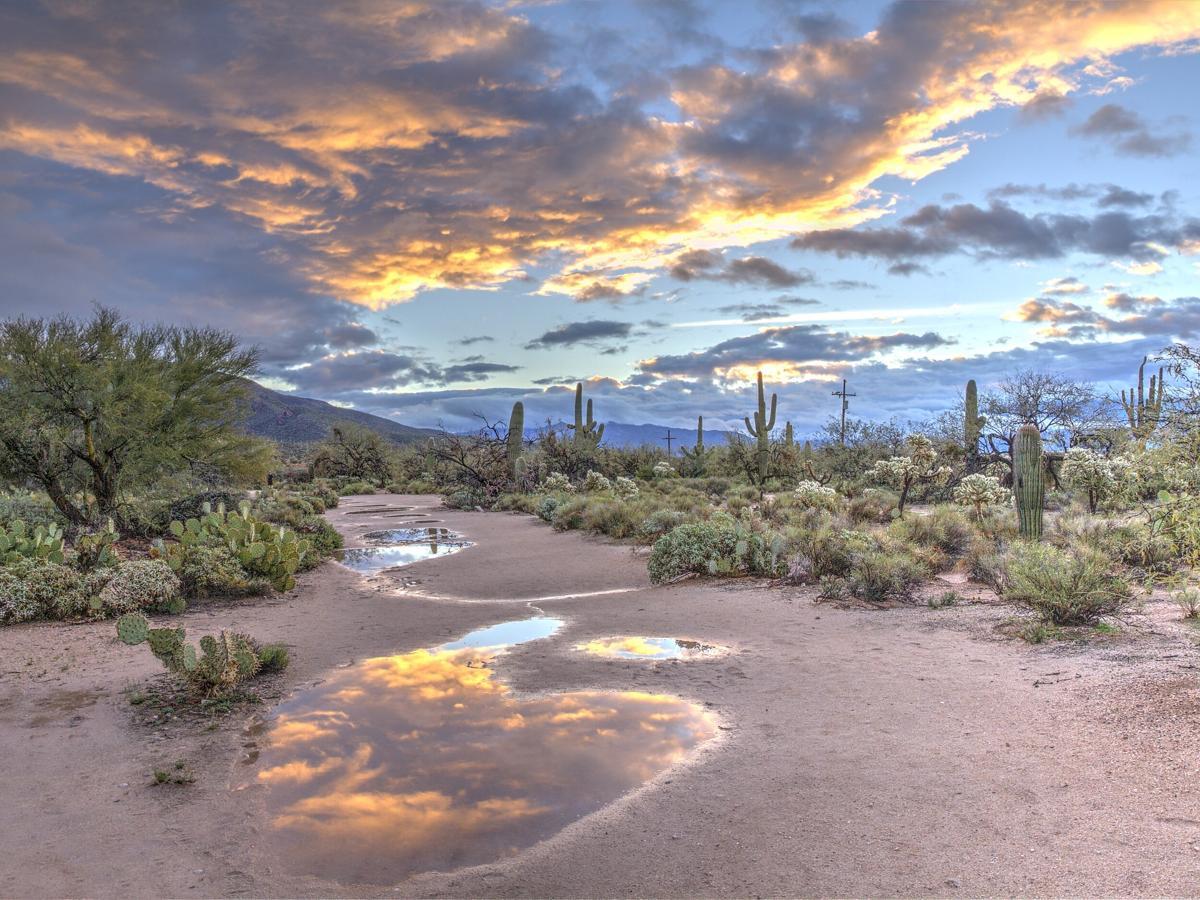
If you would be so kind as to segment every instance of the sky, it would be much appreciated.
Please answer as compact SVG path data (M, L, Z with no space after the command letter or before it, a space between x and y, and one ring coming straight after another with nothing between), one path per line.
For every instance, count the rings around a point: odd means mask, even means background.
M852 417L917 421L954 405L969 377L986 389L1019 368L1051 370L1113 386L1128 383L1142 357L1176 341L1200 341L1200 105L1200 1L927 3L657 0L534 2L114 2L9 0L0 9L0 314L85 316L99 303L137 320L222 327L261 349L263 384L419 425L467 428L476 413L501 420L519 398L529 423L569 417L574 382L584 379L600 420L732 428L752 409L754 372L761 371L799 435L812 434L839 406L831 391L849 380Z

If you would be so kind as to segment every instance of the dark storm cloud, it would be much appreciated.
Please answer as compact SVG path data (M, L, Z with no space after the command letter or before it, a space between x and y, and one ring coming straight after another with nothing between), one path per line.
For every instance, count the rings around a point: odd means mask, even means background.
M548 331L526 344L526 349L543 349L561 346L571 346L582 343L588 343L629 337L633 327L630 323L610 320L589 320L564 324Z
M1190 147L1191 135L1183 131L1154 134L1139 114L1115 103L1109 103L1098 108L1082 123L1069 129L1072 135L1100 138L1109 142L1117 153L1130 156L1153 157L1168 157L1184 152Z
M435 383L441 380L440 370L427 362L411 356L397 354L386 351L369 351L360 353L329 355L304 367L286 372L286 379L298 387L301 393L311 391L327 395L338 395L350 391L374 388L392 388L406 385Z

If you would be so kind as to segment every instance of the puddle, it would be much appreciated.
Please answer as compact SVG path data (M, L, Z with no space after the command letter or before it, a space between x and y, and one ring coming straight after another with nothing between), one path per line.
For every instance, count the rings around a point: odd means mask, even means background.
M715 719L701 707L670 696L639 692L580 691L536 696L516 695L479 656L482 648L501 656L507 646L552 635L562 621L540 617L485 628L439 647L368 660L330 675L324 682L279 706L257 777L267 788L270 845L290 870L344 883L391 884L418 872L453 869L508 858L622 796L681 759L716 732Z
M677 638L633 636L621 636L593 640L575 645L575 649L591 655L609 658L643 660L690 659L721 656L729 653L728 648L687 639Z
M445 528L400 528L368 532L358 538L367 546L337 550L332 556L344 565L361 574L372 574L388 569L411 564L423 560L454 553L472 545L460 535Z

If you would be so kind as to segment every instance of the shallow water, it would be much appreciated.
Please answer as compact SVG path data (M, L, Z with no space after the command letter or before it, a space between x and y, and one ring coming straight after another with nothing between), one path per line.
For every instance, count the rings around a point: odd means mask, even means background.
M575 645L575 649L592 655L610 658L645 660L680 659L690 659L723 655L728 652L727 648L705 644L690 639L639 636L622 636L592 640Z
M360 539L367 546L344 549L334 552L334 558L354 571L364 574L372 574L387 569L411 564L425 559L452 554L471 545L462 536L445 528L396 528L365 533Z
M484 628L439 647L371 659L334 674L279 706L257 778L268 787L269 841L287 869L345 883L387 884L417 872L451 869L510 857L654 777L715 734L715 720L703 708L671 696L638 692L581 691L525 697L515 694L480 657L484 648L494 657L515 644L548 636L563 624L559 620L541 617Z

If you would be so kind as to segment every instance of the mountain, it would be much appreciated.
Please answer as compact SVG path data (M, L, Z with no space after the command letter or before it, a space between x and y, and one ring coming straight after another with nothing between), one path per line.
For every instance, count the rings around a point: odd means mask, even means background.
M665 450L667 446L665 438L669 429L672 436L672 452L677 454L681 446L691 448L695 442L696 432L695 427L687 428L649 424L634 424L607 422L605 426L603 445L620 448L633 448L647 445L657 447ZM725 446L727 435L732 432L704 429L704 439L707 446ZM527 436L532 437L536 434L536 430L525 429Z
M400 444L413 442L438 434L436 430L407 426L392 420L359 411L337 407L324 401L275 392L252 381L247 381L248 394L245 430L250 434L271 439L283 444L300 444L320 441L327 435L334 423L353 422L368 428Z

